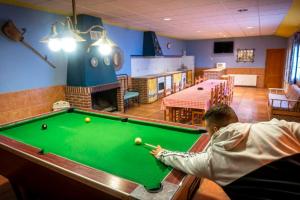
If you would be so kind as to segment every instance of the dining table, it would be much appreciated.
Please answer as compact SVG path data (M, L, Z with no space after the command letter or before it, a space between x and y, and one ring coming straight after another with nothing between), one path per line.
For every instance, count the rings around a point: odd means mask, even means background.
M226 80L210 79L185 89L178 92L165 97L162 99L161 108L164 112L164 116L165 120L170 121L174 121L173 112L176 108L181 108L192 109L203 110L205 111L209 109L210 105L211 89L220 84L226 82Z

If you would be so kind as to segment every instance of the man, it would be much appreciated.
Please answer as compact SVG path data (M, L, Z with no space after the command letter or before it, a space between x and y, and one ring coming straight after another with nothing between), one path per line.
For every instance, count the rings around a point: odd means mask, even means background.
M207 131L211 138L205 151L200 153L187 153L173 152L163 149L159 146L151 152L156 158L165 164L180 170L186 173L200 177L204 177L212 180L223 186L228 184L256 169L275 160L300 152L300 124L295 122L290 122L274 119L270 121L251 124L252 123L239 123L236 115L232 108L226 105L218 105L208 110L203 117L205 121Z

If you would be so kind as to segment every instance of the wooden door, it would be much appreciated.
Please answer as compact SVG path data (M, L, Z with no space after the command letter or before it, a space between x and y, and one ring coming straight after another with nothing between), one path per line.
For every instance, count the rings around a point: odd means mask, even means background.
M286 50L284 49L267 49L266 56L265 78L265 87L268 88L282 88L283 82L284 70L286 55Z

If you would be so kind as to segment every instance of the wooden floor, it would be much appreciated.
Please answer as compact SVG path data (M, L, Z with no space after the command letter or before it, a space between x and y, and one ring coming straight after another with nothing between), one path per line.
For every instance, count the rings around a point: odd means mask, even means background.
M267 105L267 89L256 88L246 87L234 87L234 96L232 105L231 105L237 114L241 122L250 122L263 121L268 120ZM161 99L155 102L150 104L142 104L139 106L136 105L129 108L126 112L126 114L137 116L140 116L148 118L164 120L164 113L161 109Z
M246 87L235 87L234 90L234 96L232 105L231 105L237 114L241 122L253 122L264 121L268 120L267 103L267 89L254 88ZM204 179L199 189L194 196L193 200L228 200L229 198L219 186L213 182L206 179ZM133 106L129 108L126 112L126 114L145 117L148 118L164 120L164 112L160 110L161 100L160 100L151 104L143 104L139 106Z

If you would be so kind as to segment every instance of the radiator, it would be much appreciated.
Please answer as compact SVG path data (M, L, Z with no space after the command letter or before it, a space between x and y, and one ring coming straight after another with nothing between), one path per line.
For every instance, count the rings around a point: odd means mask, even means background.
M239 74L230 74L234 76L234 85L237 86L256 86L257 84L257 75L253 75Z

